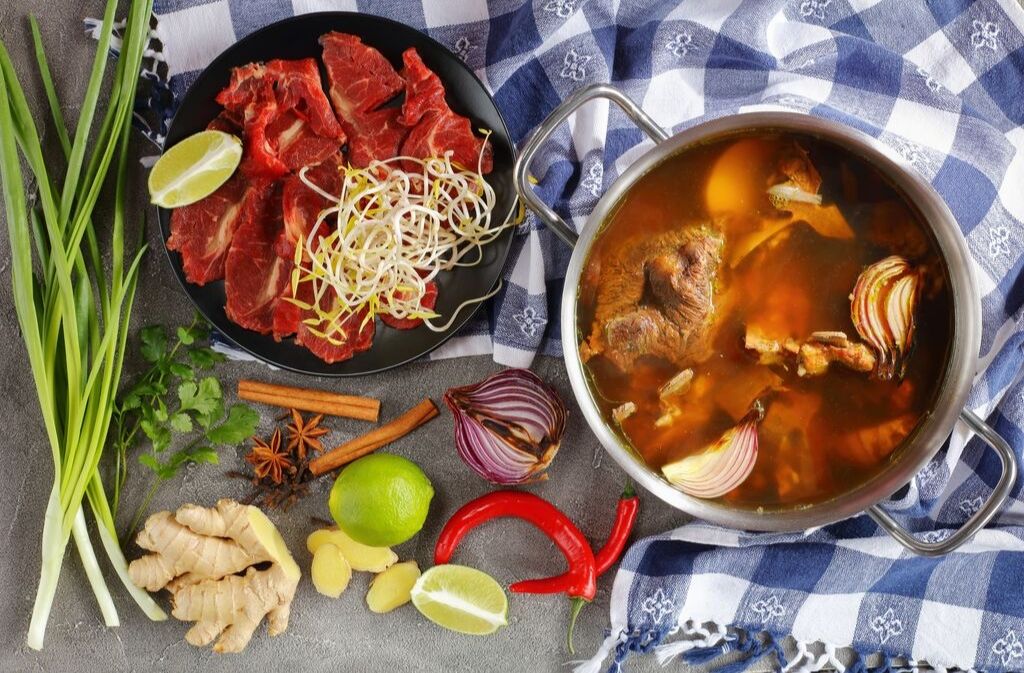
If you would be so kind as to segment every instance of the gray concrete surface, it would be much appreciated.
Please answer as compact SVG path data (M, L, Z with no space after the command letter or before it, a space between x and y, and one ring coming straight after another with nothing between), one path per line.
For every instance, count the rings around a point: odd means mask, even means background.
M42 512L51 482L51 464L10 295L10 255L5 227L0 246L0 423L5 440L0 501L0 671L363 671L564 671L569 658L562 648L569 602L561 597L515 596L511 598L510 626L488 639L460 636L435 627L409 605L386 616L371 614L363 604L369 576L359 573L339 600L323 598L304 580L295 599L288 632L273 640L260 633L242 655L220 656L184 644L185 623L150 623L109 576L123 623L118 629L105 629L75 555L67 555L43 651L37 653L23 646L38 577ZM6 0L0 4L0 32L40 119L45 117L44 99L38 87L25 15L33 12L39 19L67 117L76 119L94 48L81 30L83 17L100 15L101 0ZM605 536L624 475L604 454L573 407L562 451L551 469L551 480L532 490L565 508L593 540ZM395 445L391 449L420 463L433 481L437 493L427 525L420 535L397 549L401 557L429 567L432 545L443 522L459 505L490 488L460 463L453 446L451 416L446 412L431 425ZM272 374L281 383L318 385L382 398L384 418L392 416L426 395L438 400L446 387L475 381L499 368L486 357L426 364L414 364L393 372L347 381L313 381L296 375ZM504 523L487 527L466 542L458 560L489 572L505 585L516 578L544 576L560 570L560 555L550 543L526 524ZM133 183L137 198L130 212L134 218L146 218L152 252L146 257L133 322L135 328L154 321L176 324L188 320L192 312L162 256L156 225L145 206L142 170L136 170ZM222 471L242 466L242 450L223 454L221 467L203 466L166 485L154 501L151 509L173 508L184 502L211 503L221 496L243 496L246 484L226 478ZM310 560L303 543L313 517L327 517L325 482L319 489L287 513L272 513L304 570ZM585 610L576 629L579 653L593 653L608 621L609 576L602 580L596 602ZM678 514L647 496L638 529L640 535L662 531L681 521ZM228 389L236 378L271 376L261 365L228 363L216 370ZM534 368L571 400L564 369L558 360L543 359ZM338 440L366 429L357 422L337 421L331 440ZM135 479L128 483L125 512L131 512L146 486ZM138 372L138 363L129 363L126 377ZM629 670L654 669L653 660ZM265 411L267 427L274 412Z

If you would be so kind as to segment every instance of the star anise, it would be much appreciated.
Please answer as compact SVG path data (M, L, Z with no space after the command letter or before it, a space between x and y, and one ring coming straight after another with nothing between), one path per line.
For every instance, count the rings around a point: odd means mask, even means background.
M280 429L276 427L269 440L265 441L257 437L253 437L253 446L245 459L253 466L256 476L260 479L268 478L275 484L282 484L285 472L294 466L287 450L282 448L282 438Z
M308 420L304 420L301 414L297 410L291 409L292 422L287 425L289 440L287 449L301 461L305 461L307 457L307 452L318 453L324 450L323 445L319 438L328 433L329 429L319 425L323 419L323 413L312 417Z

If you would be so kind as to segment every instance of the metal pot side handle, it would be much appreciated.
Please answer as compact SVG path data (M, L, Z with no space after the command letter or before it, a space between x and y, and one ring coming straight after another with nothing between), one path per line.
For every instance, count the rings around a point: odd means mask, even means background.
M906 530L878 505L868 508L867 513L876 523L905 547L915 553L927 556L939 556L953 551L971 539L974 535L988 524L1003 505L1017 479L1018 468L1014 452L1006 441L979 417L965 408L961 413L960 419L968 426L994 450L1001 461L1002 473L989 498L978 511L967 520L963 526L943 540L932 543L922 541Z
M515 165L515 185L519 196L545 223L550 229L571 247L575 245L578 235L555 211L538 197L529 181L529 168L539 148L559 125L580 107L592 99L605 98L617 104L630 118L641 129L657 143L665 140L670 136L631 99L616 88L606 84L595 84L574 92L552 111L538 127L522 151Z

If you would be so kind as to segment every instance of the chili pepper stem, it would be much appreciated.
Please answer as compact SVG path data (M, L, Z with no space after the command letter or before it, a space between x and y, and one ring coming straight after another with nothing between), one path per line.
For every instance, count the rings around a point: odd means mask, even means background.
M581 597L572 597L571 602L570 619L567 634L567 648L570 654L575 654L573 634L576 622L582 608L589 602Z
M627 478L624 489L619 499L625 499L635 497L636 493L632 479Z

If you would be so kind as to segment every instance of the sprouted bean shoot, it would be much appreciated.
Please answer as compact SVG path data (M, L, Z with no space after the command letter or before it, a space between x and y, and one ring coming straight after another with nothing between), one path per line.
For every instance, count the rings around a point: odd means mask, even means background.
M482 151L475 172L452 161L450 151L445 156L422 159L404 156L373 162L365 168L343 167L340 195L330 194L310 180L305 168L298 174L304 185L334 204L320 212L311 233L297 243L291 281L292 303L315 314L304 321L310 331L338 345L344 342L343 324L351 316L365 309L364 323L383 313L398 319L422 319L427 328L438 332L448 329L465 306L486 300L500 290L500 285L483 296L464 301L444 324L433 323L442 316L420 304L430 282L443 271L480 264L484 246L496 239L505 229L515 224L513 208L504 222L491 226L497 196L482 174ZM309 283L312 292L299 294L299 286ZM401 168L416 165L415 172Z

